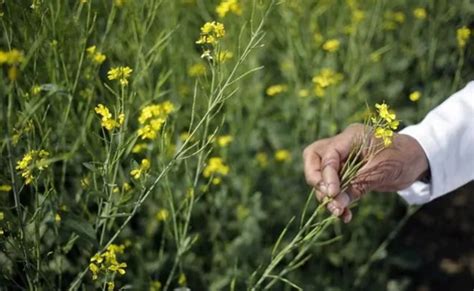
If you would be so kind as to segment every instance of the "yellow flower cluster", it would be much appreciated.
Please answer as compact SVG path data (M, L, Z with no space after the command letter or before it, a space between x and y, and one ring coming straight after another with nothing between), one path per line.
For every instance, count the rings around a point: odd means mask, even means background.
M187 283L187 279L185 274L184 273L180 273L179 277L178 278L178 284L181 286L185 286Z
M162 289L162 285L160 281L156 280L155 280L151 282L149 291L161 291Z
M158 132L162 127L170 113L174 112L175 108L173 104L169 101L166 101L159 104L154 104L144 107L141 111L138 121L141 126L138 130L138 134L142 140L147 139L156 139Z
M163 208L164 209L160 209L156 214L156 217L157 221L162 222L168 220L169 216L169 212L168 210Z
M461 47L461 49L465 47L469 39L471 34L471 30L468 27L464 26L458 29L457 30L456 36L457 38L457 42L460 49Z
M25 180L25 184L29 184L34 180L33 171L35 168L41 171L48 167L48 163L47 158L50 154L44 150L31 150L25 154L21 160L17 162L16 170L21 171L21 175Z
M313 77L312 81L314 84L315 95L319 97L323 97L325 94L325 90L329 87L335 85L337 85L343 78L342 74L338 73L333 70L329 68L323 68L319 74Z
M280 162L284 162L290 160L291 158L291 154L288 150L282 149L278 150L277 150L274 155L276 161Z
M8 78L12 81L16 80L17 79L18 71L18 65L20 65L24 60L24 56L22 52L16 49L13 49L9 51L4 51L0 50L0 65L6 64L10 66L8 69L7 74L8 72Z
M242 14L242 10L240 5L237 0L223 0L216 8L216 12L220 18L222 18L226 16L229 12L231 12L237 15L241 15Z
M150 161L147 159L142 159L141 164L136 168L131 171L130 174L133 178L138 180L143 175L150 169L151 165Z
M4 51L0 50L0 65L4 64L13 65L17 65L23 62L24 60L24 56L22 52L16 49L13 49L9 51Z
M281 84L277 84L271 86L266 89L266 94L269 96L274 96L287 91L288 88L287 85Z
M218 40L224 37L225 35L225 29L223 24L218 22L212 21L213 22L208 22L204 24L201 28L200 38L195 42L198 44L208 44L213 45L217 44Z
M396 118L396 114L390 110L388 105L384 103L380 104L375 105L377 111L377 115L371 118L372 123L375 128L374 134L376 138L382 139L385 147L389 147L392 143L393 131L397 129L399 125L399 121Z
M111 68L108 72L108 79L111 80L118 80L121 85L124 86L128 85L128 80L130 76L133 71L130 67L126 66L118 66L120 67L115 67Z
M217 61L217 62L222 63L227 62L225 61L229 60L233 58L233 53L227 50L222 50L224 51L219 52L216 57Z
M205 75L207 71L206 66L202 63L197 63L192 65L188 68L187 72L190 77L197 77Z
M118 7L121 7L125 5L128 1L129 0L114 0L114 4Z
M116 255L124 253L125 245L120 245L112 244L107 247L106 251L101 254L99 253L95 254L90 260L89 269L92 274L93 280L97 280L100 274L102 273L105 275L109 274L113 275L117 273L123 276L126 272L125 268L127 267L127 264L123 262L119 262Z
M353 25L356 25L362 22L366 17L365 11L364 11L360 9L353 9L352 12L351 18Z
M413 10L413 14L415 17L416 18L420 20L423 20L427 18L427 12L425 8L421 7L418 7Z
M115 128L116 128L120 127L124 122L125 118L124 112L119 114L117 119L114 119L108 108L106 107L102 104L98 104L95 108L95 112L99 115L101 116L101 126L105 128L109 131L111 131Z
M233 137L230 135L222 135L217 137L217 144L221 147L226 147L233 141Z
M422 95L420 91L415 91L411 93L410 92L409 99L410 101L414 102L418 101L421 97Z
M335 52L339 49L340 45L340 41L337 39L329 39L324 43L322 47L323 49L324 50L331 53L334 52Z
M95 45L86 49L88 56L89 59L94 63L99 65L103 63L106 59L106 55L98 51L97 50Z
M136 143L132 149L132 153L136 153L137 154L142 152L148 148L148 145L145 143L137 143L137 145Z
M389 11L384 14L384 20L383 25L384 29L389 30L394 30L396 29L398 24L402 24L404 23L406 18L404 13L400 11Z
M230 169L224 162L222 158L218 157L211 157L203 171L203 175L207 178L214 177L212 181L212 183L216 185L220 184L222 178L213 176L225 176L229 174Z
M3 184L1 185L0 186L0 192L8 192L12 190L12 186L7 184Z

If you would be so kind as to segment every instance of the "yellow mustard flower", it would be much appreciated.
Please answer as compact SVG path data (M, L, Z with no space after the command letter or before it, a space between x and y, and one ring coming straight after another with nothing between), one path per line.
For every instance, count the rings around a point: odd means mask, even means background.
M339 83L343 78L342 74L338 73L333 70L329 68L323 68L318 75L314 76L312 80L314 84L315 95L319 97L323 97L325 95L325 91L328 87L333 86L339 84Z
M15 49L13 49L9 51L1 51L0 49L0 65L4 64L11 65L17 65L21 64L24 60L24 56L22 51Z
M147 159L142 159L141 164L136 168L131 171L130 174L133 178L138 180L143 175L150 169L151 164L149 160Z
M190 77L198 77L203 76L207 73L207 69L205 65L202 63L197 63L192 65L188 68L187 72Z
M56 223L60 223L62 219L59 213L57 213L56 212L55 217L54 219Z
M181 286L185 286L187 283L187 279L185 274L184 273L180 273L179 277L178 278L178 284Z
M124 192L129 192L132 188L130 184L126 182L124 184L123 182L122 188Z
M383 28L387 30L393 30L397 28L397 25L401 24L405 22L405 15L404 13L399 11L397 12L391 11L387 11L384 15L384 17Z
M1 185L0 186L0 192L8 192L12 190L12 186L7 184L3 184Z
M16 170L20 171L22 176L25 180L25 184L29 184L34 180L33 171L35 169L41 171L48 167L48 163L47 158L50 154L44 150L31 150L25 154L21 160L17 162Z
M389 129L386 129L381 127L377 127L375 131L375 137L383 139L384 145L386 147L391 145L392 141L393 131Z
M101 117L101 126L105 128L109 131L111 131L116 128L118 128L122 125L123 125L125 119L125 115L122 113L119 114L117 119L114 119L110 111L107 107L102 104L98 104L95 108L95 112Z
M390 123L396 119L396 115L393 111L389 110L389 106L387 104L383 103L381 104L376 104L375 106L377 110L379 116L386 121Z
M310 93L308 89L300 89L298 92L298 96L303 98L308 97Z
M4 219L4 213L0 211L0 221L3 221Z
M373 116L371 119L372 125L375 129L374 133L375 137L382 140L385 147L392 145L393 131L397 129L399 125L399 121L396 118L396 114L391 110L387 104L383 103L381 104L376 104L375 106L377 111L377 115Z
M138 130L138 135L142 140L147 139L155 140L160 130L170 114L175 111L174 104L169 101L165 101L159 104L152 104L144 107L141 111L139 116L138 121L141 126Z
M168 220L169 216L169 211L166 209L161 209L156 213L156 217L157 221L161 222L166 221Z
M131 75L133 71L130 67L126 66L120 66L118 67L114 67L109 70L107 74L109 80L118 80L121 85L124 86L128 85L129 81L128 80Z
M334 52L335 52L339 49L340 45L340 41L337 39L330 39L325 42L324 43L322 47L323 49L324 50L331 53Z
M31 90L31 94L34 96L35 96L39 95L42 89L43 88L39 85L36 85L32 86Z
M416 19L423 20L427 18L427 12L425 8L421 7L418 7L413 10L413 15L414 15Z
M128 0L114 0L114 4L118 7L122 7L126 4Z
M397 11L399 12L395 12L391 15L393 15L393 19L397 22L401 24L405 22L405 14L403 12Z
M115 275L117 273L121 275L125 275L126 271L127 264L123 262L118 262L117 255L124 253L125 246L123 245L110 244L103 253L96 253L90 260L89 269L92 274L93 280L97 280L100 275L106 277Z
M364 20L366 16L365 11L364 11L360 9L356 9L352 11L352 23L356 25L357 24L358 24Z
M156 280L155 280L151 282L149 291L161 291L162 289L162 285L160 281Z
M230 135L225 135L221 136L218 136L217 139L217 144L221 147L225 147L229 145L233 140L233 137Z
M143 143L137 143L132 149L132 153L140 153L147 149L147 144Z
M225 35L225 28L223 24L215 21L211 21L213 22L208 22L204 24L201 28L201 32L200 37L196 42L198 44L206 44L213 45L217 44L218 40L224 37Z
M459 48L461 48L461 49L465 47L469 39L471 34L471 30L466 26L462 26L464 27L458 28L456 33L457 41Z
M211 157L208 161L206 166L203 171L203 176L207 178L209 178L212 176L225 176L229 174L230 168L224 162L222 158L218 157Z
M266 94L269 96L273 96L286 92L288 88L288 86L283 84L275 84L277 85L272 85L267 88L266 90Z
M287 161L291 159L291 154L288 150L284 149L280 149L276 151L274 155L275 160L279 162L283 162Z
M415 91L411 93L410 92L409 99L410 101L414 102L418 101L421 97L422 95L420 91Z
M107 291L113 291L115 287L115 283L113 282L107 282Z
M88 58L94 63L99 65L103 63L106 59L106 58L105 54L101 53L102 52L97 51L95 44L94 46L90 46L90 47L86 49L87 55L88 53Z
M233 53L227 50L224 50L218 53L216 58L219 63L224 63L228 60L232 59L233 57Z
M241 15L242 14L242 10L240 5L237 0L223 0L216 8L216 12L220 18L222 18L226 16L229 12L231 12L237 15Z

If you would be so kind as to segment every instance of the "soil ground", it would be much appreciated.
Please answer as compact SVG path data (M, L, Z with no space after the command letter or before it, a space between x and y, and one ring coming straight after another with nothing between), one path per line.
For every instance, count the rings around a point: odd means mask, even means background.
M407 259L404 264L399 264L398 273L399 278L406 278L410 280L409 290L423 291L452 290L474 290L474 181L458 190L433 201L422 207L408 222L392 244L394 253L401 250Z

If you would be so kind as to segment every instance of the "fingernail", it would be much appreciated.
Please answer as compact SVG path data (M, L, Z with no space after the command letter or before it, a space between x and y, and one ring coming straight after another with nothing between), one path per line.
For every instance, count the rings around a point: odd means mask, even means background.
M334 213L333 211L334 215L339 216L341 215L341 209L339 208L335 208Z
M337 191L337 188L335 184L332 183L327 186L327 194L332 197L336 195L337 193L338 195Z
M327 194L328 192L328 188L326 183L322 182L321 182L319 186L320 191Z
M350 222L351 218L349 215L347 217L346 215L343 219L343 222L347 224L348 223Z

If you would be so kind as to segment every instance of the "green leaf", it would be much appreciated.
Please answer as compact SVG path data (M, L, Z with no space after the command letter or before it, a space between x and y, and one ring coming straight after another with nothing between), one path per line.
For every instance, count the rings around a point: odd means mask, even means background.
M83 239L95 245L97 245L96 233L91 224L87 221L79 217L75 216L71 216L64 219L63 226L65 229L73 232L79 235L80 239Z

